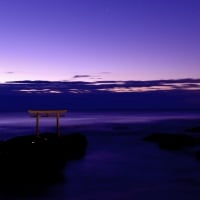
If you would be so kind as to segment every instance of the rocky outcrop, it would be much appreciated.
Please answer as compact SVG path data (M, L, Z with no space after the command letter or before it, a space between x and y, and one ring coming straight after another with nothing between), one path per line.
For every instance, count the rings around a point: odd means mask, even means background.
M32 135L15 137L6 141L0 141L0 184L3 183L3 184L13 182L11 183L28 182L49 182L54 181L56 176L57 177L60 175L67 162L73 159L78 159L82 158L85 154L87 145L87 141L85 136L77 133L73 134L59 136L49 133L45 133L47 134L42 134L39 138Z
M196 133L200 133L200 127L199 126L197 127L193 127L185 130L187 131Z
M191 147L196 145L200 141L196 139L191 136L184 134L174 134L158 133L154 133L149 135L144 138L145 141L149 141L157 143L160 147L160 148L164 149L173 150L180 150L187 147Z

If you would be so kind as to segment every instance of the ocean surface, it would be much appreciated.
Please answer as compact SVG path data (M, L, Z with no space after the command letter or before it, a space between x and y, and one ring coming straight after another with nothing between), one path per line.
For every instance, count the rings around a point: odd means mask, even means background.
M185 129L200 125L200 112L194 112L118 112L87 113L69 112L60 121L62 134L66 134L74 132L79 132L86 135L89 143L85 157L83 159L69 162L66 166L63 173L63 181L57 182L41 193L32 195L32 193L23 195L23 187L20 195L12 194L12 190L6 193L0 189L0 199L11 199L15 200L22 199L41 200L45 199L68 200L100 200L104 199L115 200L144 200L148 199L161 200L173 200L178 199L185 200L189 199L194 200L200 199L200 161L197 161L191 149L179 152L173 152L159 149L159 147L154 144L143 141L143 137L153 132L184 133ZM0 113L0 139L3 140L19 135L34 134L35 130L35 118L29 116L28 113ZM40 119L40 133L48 131L55 132L55 118L51 117L47 118L45 117Z
M158 121L181 119L200 119L200 112L188 112L183 112L95 112L87 112L83 113L79 112L68 112L65 116L60 118L60 124L64 132L71 127L75 128L82 126L93 127L94 129L101 124L131 124L152 123ZM30 117L28 113L24 112L19 112L17 113L0 113L0 139L6 139L13 136L22 134L33 133L35 128L36 121L34 117ZM56 121L55 117L40 117L40 126L41 132L46 131L54 131L55 129Z

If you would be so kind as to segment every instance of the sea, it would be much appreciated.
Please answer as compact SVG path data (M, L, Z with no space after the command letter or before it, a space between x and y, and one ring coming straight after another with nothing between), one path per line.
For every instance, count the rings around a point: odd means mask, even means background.
M200 112L188 111L164 112L160 111L152 112L139 111L137 112L70 112L60 119L61 130L61 134L81 133L87 137L88 143L86 154L82 159L71 161L66 165L63 171L63 180L52 184L42 192L27 193L23 187L19 193L14 193L13 190L4 191L0 189L0 199L17 200L21 199L36 200L105 200L144 200L148 199L161 200L173 200L177 199L186 200L200 200L200 162L194 156L195 149L187 149L183 151L172 151L162 150L155 144L143 141L143 138L149 134L157 132L172 133L182 133L195 134L186 131L190 128L200 126ZM6 140L20 135L35 134L35 129L36 119L25 112L17 113L0 113L0 140ZM40 122L40 135L44 132L56 132L56 121L54 117L41 117Z

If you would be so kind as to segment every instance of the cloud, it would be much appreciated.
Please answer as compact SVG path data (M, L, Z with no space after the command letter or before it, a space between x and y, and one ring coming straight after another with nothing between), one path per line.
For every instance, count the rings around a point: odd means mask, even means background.
M97 110L121 110L154 109L200 109L200 79L180 79L176 80L163 80L141 81L97 81L93 82L79 81L47 82L49 81L20 81L5 83L0 83L0 96L1 102L0 107L0 111L13 111L19 109L27 110L31 108L41 109L58 108L56 107L63 108L68 107L72 110L79 110L83 109L88 110L92 109Z
M99 74L111 74L111 72L102 72Z
M72 81L74 79L84 79L84 78L92 80L100 80L103 78L101 76L106 74L110 72L103 72L97 75L75 75L72 77Z
M12 71L7 71L9 72L5 72L5 74L14 74L16 72Z
M187 91L191 90L196 91L200 91L200 79L179 79L177 80L164 80L142 81L96 81L92 82L82 81L60 81L54 82L38 80L39 81L27 81L29 80L21 81L8 82L5 84L1 84L0 90L8 93L17 92L24 93L22 92L42 93L46 93L47 87L49 91L58 91L65 94L74 93L88 93L94 94L95 93L142 93L147 92L170 91L181 91L179 90ZM75 78L82 77L92 77L87 75L76 75Z
M74 74L73 79L84 78L91 78L93 76L87 75L75 75Z

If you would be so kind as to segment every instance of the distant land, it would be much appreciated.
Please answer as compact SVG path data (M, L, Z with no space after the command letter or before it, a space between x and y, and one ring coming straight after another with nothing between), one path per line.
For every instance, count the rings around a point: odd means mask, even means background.
M120 111L155 110L189 110L200 111L200 79L180 79L176 80L163 80L141 81L103 81L91 82L59 81L55 82L45 81L19 81L3 83L0 83L0 112L11 112L26 111L29 109L61 109L65 108L71 111Z

